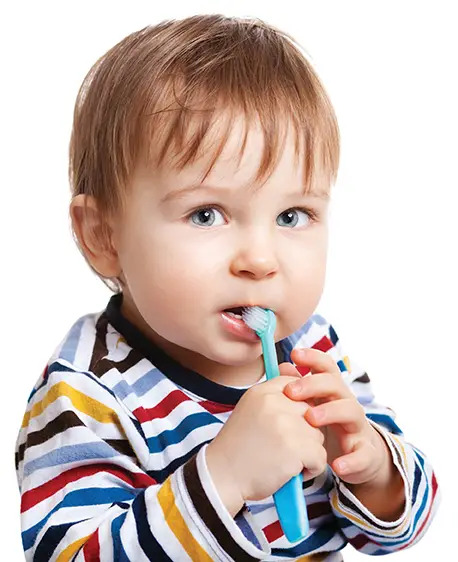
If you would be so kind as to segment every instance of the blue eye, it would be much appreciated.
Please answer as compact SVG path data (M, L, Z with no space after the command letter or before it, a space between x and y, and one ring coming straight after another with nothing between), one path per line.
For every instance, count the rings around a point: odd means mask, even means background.
M315 218L313 212L307 209L297 208L292 208L294 209L289 209L281 213L277 218L277 222L280 226L284 226L293 227L297 226L299 221L300 217L298 219L298 212L306 216L308 222L313 222ZM283 216L286 217L286 224L279 224L278 218ZM303 222L298 226L303 226L308 223Z
M216 208L212 207L206 207L204 208L198 209L192 213L189 217L190 217L193 223L199 226L214 226L215 218L214 219L215 212L222 216L220 212ZM197 218L197 220L194 219ZM224 219L223 222L224 225Z

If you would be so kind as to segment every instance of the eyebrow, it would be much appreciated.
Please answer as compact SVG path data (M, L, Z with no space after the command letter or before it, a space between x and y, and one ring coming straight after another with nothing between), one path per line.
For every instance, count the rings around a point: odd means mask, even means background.
M160 203L165 203L174 200L182 199L197 191L211 192L217 194L233 191L233 188L220 187L198 184L197 184L176 190L170 191L161 199ZM324 191L316 191L307 193L299 192L291 192L286 194L286 196L302 196L319 199L325 201L329 201L330 197L329 193Z

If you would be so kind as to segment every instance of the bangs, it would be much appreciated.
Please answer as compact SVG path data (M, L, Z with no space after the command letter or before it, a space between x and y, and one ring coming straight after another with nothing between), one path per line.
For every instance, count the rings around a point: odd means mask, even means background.
M72 195L87 194L96 199L103 213L114 213L126 198L135 168L140 162L159 166L171 165L179 170L205 156L205 180L225 148L236 118L243 117L245 128L240 145L239 162L244 155L250 126L260 127L264 141L255 183L265 181L276 167L288 132L293 133L296 157L302 157L304 191L310 191L315 180L326 192L336 180L340 146L337 120L331 103L315 71L293 39L285 33L257 19L228 18L220 15L204 15L178 20L171 20L134 32L112 48L94 64L82 84L76 101L70 146L69 173Z
M324 100L316 95L316 84L310 88L311 76L295 77L295 81L285 74L285 69L266 85L260 79L270 75L271 69L265 69L256 76L253 65L241 66L239 57L234 57L215 73L215 69L209 76L199 76L199 85L194 84L191 77L170 81L163 89L163 109L147 109L140 136L147 164L158 168L165 165L180 170L202 158L208 165L201 181L205 180L225 148L234 125L235 119L243 117L244 131L239 148L238 156L239 164L244 154L248 135L252 126L260 127L264 140L260 163L254 182L258 184L264 183L275 169L282 152L287 134L293 134L296 162L303 157L303 182L304 192L310 191L317 171L320 175L320 181L330 186L336 179L339 156L339 136L336 122L329 115L329 107L323 107Z

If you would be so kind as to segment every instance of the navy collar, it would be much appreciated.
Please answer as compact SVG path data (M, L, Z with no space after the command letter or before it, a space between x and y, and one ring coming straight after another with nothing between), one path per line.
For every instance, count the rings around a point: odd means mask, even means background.
M167 377L178 385L207 400L227 405L236 405L247 389L239 389L221 385L206 378L200 374L182 365L168 355L164 351L151 341L121 313L122 292L112 296L104 312L109 322L124 338L130 347L137 350L145 357ZM292 348L291 342L286 338L276 343L277 358L279 363L287 361L291 362L290 355Z

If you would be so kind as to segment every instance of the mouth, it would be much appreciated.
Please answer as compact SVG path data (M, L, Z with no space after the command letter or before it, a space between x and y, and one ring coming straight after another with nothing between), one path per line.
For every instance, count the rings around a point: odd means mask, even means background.
M242 339L248 342L255 342L259 343L260 339L256 332L244 322L242 314L244 308L248 308L256 306L263 308L273 309L268 306L260 304L243 304L241 305L227 307L221 311L221 316L222 326L225 331L229 332L238 339Z
M248 308L257 306L257 307L269 309L274 311L274 309L269 306L264 305L260 304L242 304L244 305L235 306L226 308L221 311L231 316L234 316L238 318L242 318L242 312L244 308Z
M260 340L255 331L248 327L242 319L242 311L244 307L256 306L254 305L240 305L226 308L221 311L221 318L223 329L239 339L259 343Z

